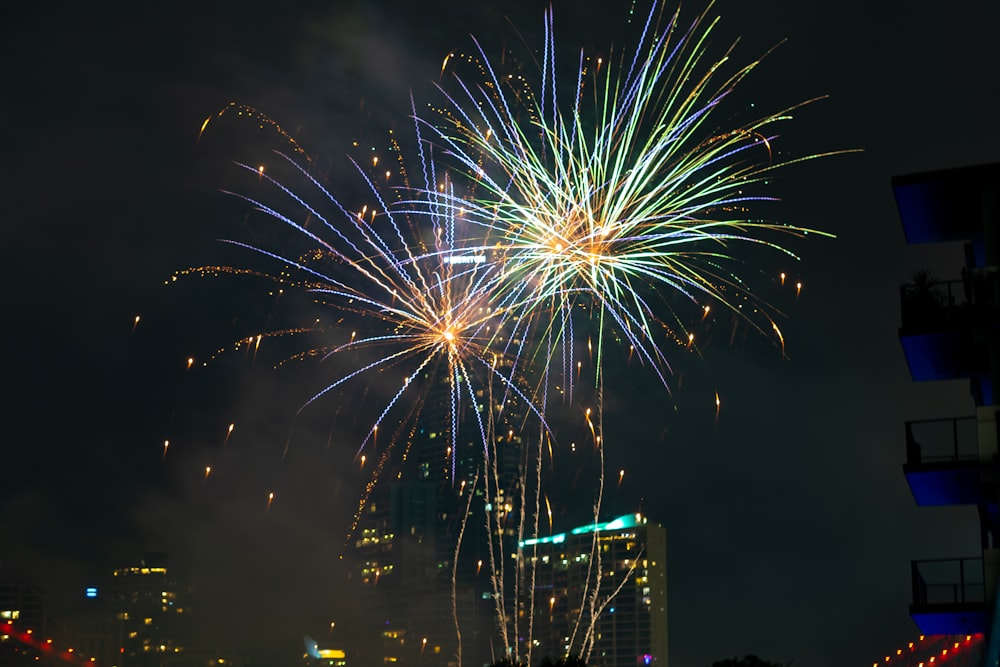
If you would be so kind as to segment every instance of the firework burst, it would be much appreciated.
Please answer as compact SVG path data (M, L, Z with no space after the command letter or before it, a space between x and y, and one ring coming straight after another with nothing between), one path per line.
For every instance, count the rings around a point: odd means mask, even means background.
M777 199L768 188L775 171L825 154L775 159L776 128L807 102L735 123L728 114L734 93L762 62L759 58L739 67L731 64L734 46L714 55L709 43L718 22L705 11L686 26L660 2L653 2L633 50L625 50L606 61L581 54L572 80L558 77L552 10L545 14L540 74L533 84L507 56L500 71L477 43L475 55L449 54L442 67L444 104L421 123L432 129L435 142L467 184L461 197L452 197L455 188L437 188L435 204L480 230L481 250L496 253L499 270L489 295L514 330L512 339L533 340L528 367L544 368L532 398L546 411L552 367L570 399L582 364L576 360L581 331L588 330L596 408L586 418L602 468L593 509L597 523L604 491L603 380L604 355L608 336L620 341L670 389L670 344L689 349L695 344L691 322L726 311L783 347L784 338L775 319L777 311L753 292L751 275L761 268L745 261L755 248L798 259L785 242L824 232L765 219L757 210ZM586 657L593 646L593 626L572 633L580 641L570 649ZM426 211L427 191L408 202L413 211ZM595 584L588 604L600 608ZM523 646L528 662L531 656L530 638ZM462 73L463 63L472 65L472 76ZM520 657L522 648L507 646ZM530 571L517 580L532 580Z
M273 279L308 291L320 305L338 310L341 341L297 353L326 359L364 352L364 360L335 375L305 403L316 404L351 383L391 377L386 400L356 450L360 458L381 431L390 433L355 515L354 526L396 443L403 443L405 459L422 414L446 413L447 469L462 511L452 563L452 606L461 664L461 630L455 600L462 547L475 493L483 499L488 562L504 656L532 662L532 618L520 619L522 608L534 609L534 553L509 551L510 535L522 544L540 533L543 497L551 528L551 508L543 487L543 452L552 452L547 417L550 387L564 388L568 401L581 374L583 339L590 356L594 405L584 416L600 466L593 504L594 526L599 522L604 489L603 366L608 339L620 341L670 389L670 346L693 347L693 321L727 311L783 346L775 310L755 294L748 273L759 268L743 260L754 247L795 258L786 241L822 232L767 220L756 209L775 198L767 186L774 171L821 154L775 160L776 129L799 105L734 124L722 109L760 62L731 66L732 47L712 56L709 41L717 22L704 13L687 25L654 1L635 46L605 61L582 54L568 83L557 77L552 12L546 12L539 80L532 86L523 74L495 69L481 47L473 58L450 54L442 67L444 104L436 118L416 118L421 183L413 187L402 168L403 183L385 191L370 168L354 161L368 204L345 205L297 157L277 152L278 173L285 167L298 186L258 165L240 164L267 194L235 194L289 231L306 249L296 253L230 240L280 266ZM594 644L594 622L609 600L600 598L601 578L596 532L590 557L595 569L583 592L589 626L573 628L570 651L587 659ZM527 431L529 413L539 435L518 445L518 483L507 486L499 463L501 443ZM458 473L459 431L472 432L481 451L474 468ZM477 67L476 82L456 70L462 61ZM276 335L311 333L308 327L271 332ZM426 389L432 384L444 392L431 400ZM505 413L512 400L521 408Z
M343 204L315 173L314 163L293 142L294 154L276 151L267 165L236 163L249 174L250 193L229 191L287 231L262 245L233 240L225 242L260 256L271 269L212 266L178 272L174 279L193 274L204 276L251 276L276 282L281 290L303 290L321 310L330 310L341 315L332 326L314 324L263 331L237 341L236 347L257 350L269 339L295 337L309 343L278 363L316 357L335 366L334 377L306 400L299 411L328 400L341 401L344 388L378 386L387 397L358 445L356 457L362 465L371 460L371 478L360 501L353 527L394 450L403 447L398 456L404 461L419 429L435 423L434 436L446 438L448 460L433 463L460 492L473 493L470 473L456 471L460 449L480 443L481 479L489 495L500 495L489 485L501 483L483 472L494 464L491 431L504 421L503 411L513 402L528 405L516 358L519 347L507 341L503 316L490 302L497 271L479 246L463 239L453 208L436 206L440 198L455 199L448 191L424 186L430 211L416 217L393 209L392 193L371 170L380 167L375 157L370 167L351 160L365 194L355 196L352 205ZM435 178L434 165L420 156L425 186ZM250 117L265 123L263 114L253 112ZM529 405L527 412L540 418L541 413ZM216 352L216 357L232 349L228 346ZM394 140L389 149L400 152Z
M547 14L539 85L531 86L523 74L497 72L481 49L475 58L448 56L450 62L474 61L481 78L476 84L455 73L439 121L427 121L475 188L476 198L448 201L470 224L479 225L502 257L504 271L494 296L498 308L513 315L527 329L542 319L554 346L541 351L549 362L560 347L565 384L572 385L573 307L583 305L598 322L596 374L600 372L606 320L616 328L641 360L652 367L666 386L670 366L665 341L688 345L694 337L685 318L674 309L679 297L705 312L715 305L734 313L780 343L781 334L771 314L775 312L754 295L739 257L739 246L762 246L794 258L793 252L779 243L781 237L800 237L819 232L803 227L766 221L753 214L752 205L776 199L764 187L775 170L818 155L776 162L773 158L774 125L791 118L792 107L730 127L719 124L723 103L761 62L754 61L725 74L732 49L710 58L708 42L717 21L702 14L684 30L678 14L663 15L663 4L655 4L648 15L635 51L620 54L615 63L580 55L576 78L565 97L559 100L552 12Z

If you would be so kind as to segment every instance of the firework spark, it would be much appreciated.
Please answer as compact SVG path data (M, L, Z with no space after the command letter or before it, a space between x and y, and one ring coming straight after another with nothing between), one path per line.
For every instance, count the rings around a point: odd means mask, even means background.
M541 411L531 406L517 359L522 343L509 341L504 314L491 305L490 291L496 287L498 268L478 241L464 239L461 218L451 206L436 207L435 200L451 201L456 197L447 181L433 188L438 178L433 162L421 155L422 188L408 188L428 193L428 211L418 215L394 210L391 191L370 171L380 167L378 157L350 161L368 200L344 204L315 173L313 160L302 161L299 149L293 155L277 151L268 163L236 163L249 174L252 194L228 191L277 223L291 238L262 245L232 240L226 242L260 256L270 269L213 266L179 272L173 276L240 276L274 281L284 290L305 291L317 306L340 313L335 325L321 326L316 322L252 334L216 352L212 359L235 348L257 351L265 341L295 336L310 343L277 363L314 357L334 365L333 378L306 400L299 411L328 400L346 400L338 394L353 383L367 389L376 383L387 396L356 450L359 467L370 459L369 476L347 537L356 529L364 508L393 457L406 463L410 447L420 438L444 436L448 460L439 462L459 494L498 497L514 489L499 478L492 429L521 430L526 413L542 419ZM478 468L458 471L459 454L478 441L480 452ZM400 157L399 175L408 184L408 175ZM528 408L511 411L512 403Z
M706 313L715 303L743 318L765 335L777 331L767 306L756 297L744 275L738 251L741 245L762 246L794 258L793 252L779 243L781 236L825 235L809 228L760 220L750 207L776 198L765 191L773 171L819 154L778 162L773 161L774 125L791 118L793 106L732 127L716 125L724 103L760 63L759 59L724 75L732 49L710 58L708 40L717 22L702 14L684 30L676 13L662 25L662 4L651 9L634 53L622 52L617 61L592 71L592 60L582 53L567 105L558 99L552 12L546 13L543 57L539 86L530 86L523 75L498 73L481 48L474 60L484 80L472 85L456 71L440 122L427 121L477 190L475 199L450 199L445 204L462 211L465 221L481 227L504 263L495 298L498 309L512 314L522 328L544 326L554 346L541 351L547 363L560 353L567 386L573 383L573 318L582 309L598 322L596 374L601 374L604 337L612 324L630 347L668 385L669 362L665 341L689 344L694 338L684 317L675 310L676 294Z
M533 398L546 410L549 368L560 369L569 398L582 366L573 348L585 326L596 333L596 341L587 340L596 406L585 418L602 465L594 509L596 523L603 493L603 368L607 338L620 341L670 388L669 343L695 352L695 333L688 324L722 312L734 314L784 349L784 338L773 317L778 312L754 293L743 256L756 247L797 259L783 239L831 235L806 227L769 221L756 211L777 198L767 188L775 171L822 154L775 160L776 126L810 101L734 124L721 120L733 94L762 61L731 67L732 46L713 56L709 39L718 21L703 13L686 26L654 1L634 49L596 64L583 52L570 87L557 79L553 16L546 12L539 82L533 86L516 67L500 72L480 46L474 56L451 53L442 65L444 104L436 117L422 120L456 165L452 171L467 180L468 188L430 188L408 203L414 211L426 211L428 201L480 229L480 252L493 252L502 268L490 290L491 301L514 330L510 338L534 340L529 366L546 368ZM593 645L592 627L572 649L587 657ZM472 81L456 68L470 62L479 81ZM531 660L530 637L525 643L526 660ZM691 303L692 318L678 304ZM520 657L521 647L507 647ZM515 615L513 636L519 636Z
M768 189L774 171L821 154L775 160L776 127L802 104L729 125L725 111L735 92L761 62L732 67L733 47L713 56L708 43L718 20L703 13L686 26L655 0L634 48L603 60L581 55L571 86L557 80L553 16L546 12L539 81L533 86L520 72L495 69L481 47L473 58L452 53L442 63L444 103L437 118L416 118L422 183L412 186L400 155L398 171L374 154L353 162L370 202L344 203L315 174L314 163L278 125L272 125L292 148L268 164L242 163L261 195L234 194L288 230L305 249L295 252L230 240L281 267L271 273L213 267L216 273L265 275L285 286L305 289L318 304L343 314L321 345L292 356L330 359L363 353L363 361L338 370L304 405L316 404L353 382L373 384L375 375L392 378L385 400L356 450L361 466L371 458L371 479L361 499L354 526L396 443L412 444L423 411L446 412L447 465L463 514L453 561L453 612L461 657L461 630L454 605L455 583L474 494L484 497L488 564L504 654L531 664L532 619L519 620L517 594L534 595L534 566L495 536L538 537L543 510L552 529L552 509L542 484L543 451L552 463L552 438L545 420L552 386L572 401L574 383L593 378L585 421L600 468L592 511L597 526L605 486L603 406L605 352L612 340L651 369L669 390L671 369L669 346L697 353L695 326L720 313L731 312L783 348L784 338L773 317L778 313L755 293L744 256L755 247L796 259L786 241L824 232L766 220L756 210L776 198ZM591 626L573 628L570 650L587 659L594 642L594 621L609 600L599 598L601 567L592 557L595 570L585 592ZM476 468L458 475L459 430L472 431L483 452ZM503 493L499 447L517 448L520 479L513 493ZM256 351L269 337L322 333L312 324L246 337L239 344ZM528 412L539 423L537 438L524 438ZM473 82L458 70L471 61L481 80ZM264 125L269 123L254 109L231 107ZM503 582L512 555L516 564L511 588ZM427 397L430 384L446 389L435 399Z

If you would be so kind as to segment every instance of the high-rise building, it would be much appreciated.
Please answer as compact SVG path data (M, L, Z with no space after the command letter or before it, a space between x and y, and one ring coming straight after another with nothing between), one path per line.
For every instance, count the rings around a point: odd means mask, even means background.
M554 660L569 654L584 658L591 667L630 667L653 664L666 667L668 660L666 530L639 513L619 517L607 522L581 526L570 531L522 542L525 560L534 566L534 597L531 638L533 655Z
M22 630L29 629L36 633L43 634L47 633L48 619L46 600L46 596L43 590L37 586L19 583L0 584L0 622L8 622Z
M86 588L69 610L60 617L58 635L63 641L75 648L77 654L93 660L97 667L121 667L122 663L123 624L119 619L109 593L96 586Z
M1000 649L996 610L998 574L1000 570L1000 520L998 482L998 408L996 392L1000 378L1000 163L897 176L891 182L907 243L959 243L964 249L964 265L956 266L954 275L940 279L926 271L917 271L912 283L901 288L901 323L899 335L913 381L968 380L971 413L940 419L916 419L905 424L906 460L903 471L918 506L974 506L979 510L981 547L978 552L945 559L912 561L911 567L913 600L909 612L923 635L987 635L984 665L996 666Z
M593 667L633 667L645 664L667 665L667 542L664 527L640 514L626 514L610 521L582 526L566 532L521 542L527 567L534 564L534 573L528 575L534 582L531 628L532 655L556 660L568 654L583 658Z
M41 664L48 665L55 661L49 659L43 648L48 637L49 623L45 593L40 587L22 583L0 583L0 665L14 667L36 667Z
M480 391L473 401L464 393L453 398L449 382L427 376L417 381L426 384L418 416L394 444L398 453L385 464L359 516L351 545L357 576L367 589L365 605L374 608L382 636L381 662L444 667L455 664L460 651L464 665L488 665L501 649L495 645L496 617L490 577L490 543L504 545L504 554L512 554L517 536L511 522L495 522L487 529L487 516L516 515L516 499L520 486L521 461L527 442L513 426L522 423L516 401L507 397L501 418L493 420L490 481L484 482L484 445L477 415L489 410L490 397ZM504 558L496 567L511 566Z
M188 634L187 615L190 611L177 583L168 573L165 554L146 553L137 565L114 569L112 586L112 604L121 627L121 667L164 667L182 662Z

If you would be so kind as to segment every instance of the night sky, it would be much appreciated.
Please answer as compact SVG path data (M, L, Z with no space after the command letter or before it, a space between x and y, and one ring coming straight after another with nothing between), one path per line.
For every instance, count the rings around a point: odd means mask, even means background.
M193 374L184 370L188 355L202 358L233 338L237 311L249 319L257 286L222 279L163 286L176 270L234 259L216 239L240 235L247 206L218 192L233 181L232 158L243 151L239 126L197 142L202 121L233 101L261 109L327 163L333 183L351 145L389 127L408 129L409 94L428 95L444 54L470 46L469 32L496 45L508 18L536 44L545 2L358 1L286 3L17 3L3 21L3 225L5 394L0 456L0 580L36 581L61 605L145 550L160 550L201 589L217 635L268 655L297 656L302 634L321 634L332 620L347 624L352 610L338 558L361 478L352 463L351 428L322 410L295 417L301 397L323 375L224 362ZM909 559L977 555L978 527L975 508L917 509L902 476L904 420L967 415L973 408L966 383L911 384L898 340L899 288L919 267L956 278L961 247L907 248L889 187L892 175L1000 160L1000 59L996 47L1000 4L986 0L807 3L796 0L718 1L719 48L742 35L734 59L744 63L783 41L736 94L768 111L820 95L827 98L797 112L778 143L792 155L855 148L864 151L805 163L777 178L780 219L837 235L797 245L802 262L773 258L772 274L785 270L803 281L803 294L780 296L787 359L767 340L751 336L720 340L684 361L672 396L640 370L616 376L605 423L610 469L628 472L608 503L623 513L639 508L668 528L671 663L677 667L703 667L720 658L751 652L783 664L863 667L917 636L909 616ZM555 1L557 39L567 50L608 44L628 4ZM703 5L689 1L683 8L690 19ZM714 390L724 402L715 422Z

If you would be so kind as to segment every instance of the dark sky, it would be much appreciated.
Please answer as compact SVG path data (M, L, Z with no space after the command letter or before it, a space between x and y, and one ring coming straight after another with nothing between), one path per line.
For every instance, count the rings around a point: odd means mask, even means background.
M233 178L226 143L196 143L201 122L232 101L257 107L290 131L310 151L337 166L352 140L387 125L405 129L409 90L425 95L445 53L469 46L469 32L493 45L508 15L529 39L537 36L544 2L370 2L230 3L17 3L4 20L2 263L8 284L2 342L6 394L0 450L0 580L28 577L63 598L145 549L162 550L208 593L222 635L296 654L299 638L350 615L350 599L338 586L343 527L357 497L350 448L327 413L294 420L299 376L224 364L198 375L185 373L183 359L226 344L233 313L249 308L253 291L239 283L163 285L175 270L232 257L215 239L238 233L245 209L217 191ZM918 267L957 277L961 248L906 248L892 198L891 175L1000 160L997 29L1000 5L988 1L803 3L797 0L721 1L713 7L722 19L720 44L742 34L735 58L741 63L784 41L737 93L768 110L824 94L830 97L797 113L780 144L792 154L861 147L864 152L805 163L780 177L781 219L837 234L799 246L803 296L782 302L787 359L766 341L749 338L710 346L697 362L685 361L683 384L671 397L628 375L608 405L609 466L630 471L610 502L628 512L637 505L668 528L671 662L678 667L702 667L719 658L746 653L797 665L864 666L918 634L908 615L910 559L976 555L978 535L974 508L916 509L902 474L904 420L969 414L973 407L964 382L912 385L898 341L898 288ZM604 44L619 7L556 0L557 38L565 48ZM226 588L253 589L252 603L226 607ZM725 402L717 425L710 396L717 389ZM164 438L173 442L165 463L161 457ZM275 505L265 513L268 491L276 491Z

